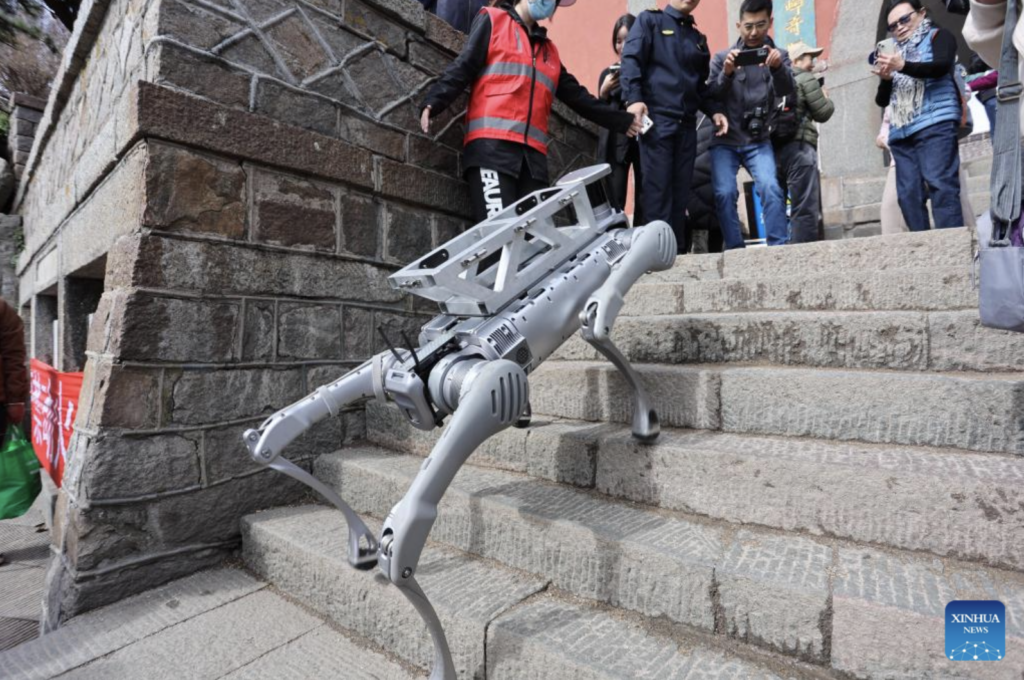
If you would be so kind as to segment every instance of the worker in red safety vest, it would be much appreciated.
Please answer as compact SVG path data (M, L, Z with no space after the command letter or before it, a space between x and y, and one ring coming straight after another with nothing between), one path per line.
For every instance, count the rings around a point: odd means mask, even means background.
M528 194L550 185L546 156L551 140L549 121L555 97L584 118L609 129L635 136L640 131L640 119L595 98L564 68L557 49L538 22L552 17L557 7L573 5L576 0L506 0L482 9L475 19L463 50L431 88L421 108L421 128L430 135L431 118L441 114L472 84L465 122L463 168L470 187L474 217L478 223Z

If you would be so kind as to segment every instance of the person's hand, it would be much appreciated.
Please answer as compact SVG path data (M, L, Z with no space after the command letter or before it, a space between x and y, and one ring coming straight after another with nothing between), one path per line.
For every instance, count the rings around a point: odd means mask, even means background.
M635 138L639 136L642 132L643 126L642 121L642 117L634 114L634 118L626 135L631 138Z
M729 130L729 124L728 119L723 113L715 113L712 119L716 127L715 137L721 137L727 135Z
M883 150L888 150L888 142L887 135L879 134L876 138L875 142L877 147Z
M599 93L599 98L605 100L609 99L613 90L619 86L620 82L618 71L614 71L607 77L603 80Z
M781 67L784 63L781 51L776 48L771 48L765 63L771 70L776 70Z
M723 72L727 77L731 77L735 74L736 68L735 60L740 51L739 49L734 49L729 52L724 61L723 66Z
M9 425L20 425L24 420L26 409L24 403L11 403L6 406L7 417Z
M637 102L630 105L627 109L628 112L634 115L638 120L642 120L643 116L648 115L648 109L645 103L641 102Z
M424 134L429 134L430 130L430 119L431 107L427 106L422 110L420 122L422 130Z
M878 76L883 80L890 81L893 79L893 73L888 70L876 65L877 66L870 71L875 75Z
M890 78L893 73L902 71L906 63L904 57L898 54L883 54L878 56L876 62L876 67L890 74Z

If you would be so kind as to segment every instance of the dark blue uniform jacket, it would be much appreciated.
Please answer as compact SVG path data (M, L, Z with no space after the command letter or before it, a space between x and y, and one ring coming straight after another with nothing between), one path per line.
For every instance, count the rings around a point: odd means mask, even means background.
M706 37L696 29L692 16L685 15L669 6L663 10L642 11L630 31L622 53L621 79L624 101L628 104L644 102L651 113L682 119L694 119L700 110L710 116L722 111L710 95L707 84L709 73L710 54Z

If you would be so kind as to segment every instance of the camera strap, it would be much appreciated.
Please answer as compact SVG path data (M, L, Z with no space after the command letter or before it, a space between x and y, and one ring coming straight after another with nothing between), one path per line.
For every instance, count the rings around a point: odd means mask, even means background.
M1009 227L1020 217L1022 193L1021 189L1022 167L1020 136L1021 97L1024 90L1019 78L1019 56L1013 41L1013 37L1019 18L1018 0L1008 0L1006 15L997 88L998 107L995 138L993 143L992 198L991 212L994 219L993 240L1002 240L1008 237Z

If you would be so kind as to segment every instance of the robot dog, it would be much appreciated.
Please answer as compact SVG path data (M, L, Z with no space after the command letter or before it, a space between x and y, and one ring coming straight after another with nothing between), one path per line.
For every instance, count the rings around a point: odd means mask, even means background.
M530 416L528 375L577 331L624 375L634 395L633 436L646 443L658 438L659 422L636 373L609 337L628 290L644 272L668 270L676 260L677 242L670 228L664 221L629 229L624 214L611 208L600 181L611 169L603 165L581 169L562 178L554 187L533 193L390 276L392 287L438 302L442 313L422 327L417 348L405 337L406 347L384 351L332 383L268 418L258 429L243 435L252 460L299 480L322 494L344 514L348 528L348 561L358 570L377 568L415 606L431 633L435 657L430 680L456 680L446 637L436 613L416 580L417 565L437 514L437 506L461 466L484 441L511 426L527 427ZM335 491L280 455L286 446L316 423L358 401L371 399L394 404L417 429L428 430L443 426L444 417L452 418L403 498L386 517L379 540Z

